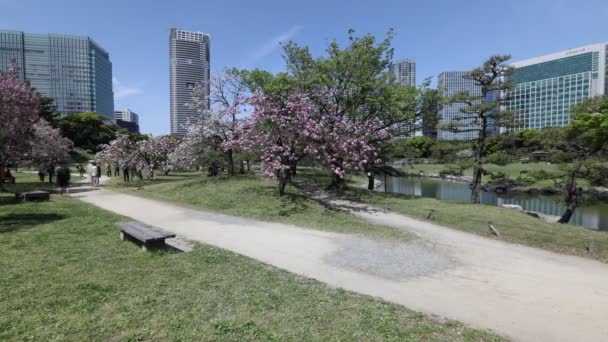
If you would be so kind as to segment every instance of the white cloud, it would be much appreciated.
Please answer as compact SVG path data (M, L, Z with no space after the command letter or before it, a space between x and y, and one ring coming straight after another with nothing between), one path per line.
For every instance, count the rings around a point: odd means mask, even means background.
M295 25L288 30L274 37L266 43L259 48L258 50L253 53L252 58L256 60L260 59L270 54L280 46L280 44L288 41L291 39L303 29L303 26L299 25Z
M138 95L143 93L143 89L140 88L136 86L132 86L126 85L120 82L117 78L113 78L113 84L114 98L116 99L120 99L131 96Z

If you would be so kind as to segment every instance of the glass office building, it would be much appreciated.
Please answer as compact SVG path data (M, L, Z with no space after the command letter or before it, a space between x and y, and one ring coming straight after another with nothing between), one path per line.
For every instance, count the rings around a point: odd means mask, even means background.
M209 94L210 70L210 36L208 33L188 31L174 28L171 28L169 36L170 66L170 131L172 135L184 136L187 132L187 125L197 120L201 115L189 106L192 99L192 92L195 86L201 84L204 88L205 93Z
M547 127L561 127L570 123L570 108L588 98L606 94L608 89L607 66L608 58L607 51L607 43L586 46L530 59L512 64L515 68L515 73L509 80L516 84L516 88L509 92L510 99L506 107L516 113L517 125L507 130L540 129Z
M53 98L56 110L63 115L75 112L95 112L111 119L114 113L114 104L112 84L112 65L109 58L109 54L89 37L54 34L34 34L17 31L0 30L0 70L7 71L11 60L15 60L20 68L20 78L28 80L33 88L45 96Z
M400 84L406 86L416 86L416 64L414 60L407 59L403 59L391 63L389 66L388 75L389 80Z
M463 114L461 110L467 106L461 103L454 103L452 104L444 105L439 112L439 125L456 124L461 132L454 132L447 130L438 130L437 138L443 140L470 140L478 138L479 134L476 130L480 127L475 123L473 119L463 119ZM461 92L467 91L471 96L481 96L481 88L472 80L464 78L469 72L467 71L452 71L441 73L438 77L438 88L443 97L447 98Z

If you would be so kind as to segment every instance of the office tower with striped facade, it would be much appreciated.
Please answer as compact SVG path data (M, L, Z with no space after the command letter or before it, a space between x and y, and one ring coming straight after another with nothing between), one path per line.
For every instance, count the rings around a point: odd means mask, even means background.
M184 136L187 131L187 124L195 122L201 114L189 106L191 102L193 88L200 84L204 87L204 91L209 95L210 69L210 36L208 33L188 31L174 28L170 28L170 47L170 131L172 135Z

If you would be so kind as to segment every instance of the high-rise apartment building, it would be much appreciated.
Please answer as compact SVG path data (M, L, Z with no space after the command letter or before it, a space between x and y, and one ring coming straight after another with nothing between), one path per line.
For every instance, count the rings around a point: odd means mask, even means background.
M114 119L116 120L120 120L137 124L139 124L139 115L129 109L121 109L123 110L118 110L114 112Z
M408 59L403 59L390 63L389 69L388 76L390 80L405 86L416 86L416 65L415 61Z
M539 129L546 127L565 126L570 122L570 107L588 98L608 93L608 64L607 43L601 43L550 54L514 63L515 71L514 75L510 77L510 81L516 84L516 88L509 92L510 98L506 108L515 112L518 125L508 130Z
M189 106L192 98L192 91L197 84L202 84L207 94L209 94L210 70L210 37L208 33L187 31L171 27L170 32L170 115L171 127L170 132L174 135L185 135L187 131L187 124L196 121L201 114Z
M34 34L17 31L0 30L0 70L6 71L13 59L20 68L20 78L29 81L32 87L43 95L54 99L55 110L63 115L75 112L95 112L109 118L113 118L114 102L112 84L112 66L108 52L90 38L85 36L64 35L56 34Z
M467 106L461 103L453 103L455 104L444 105L439 112L439 126L453 123L457 124L460 130L474 129L469 132L454 132L447 130L438 130L437 138L444 140L469 140L477 138L479 135L478 131L473 130L479 127L469 119L462 119L464 114L460 111ZM464 91L468 91L470 95L477 96L481 96L481 88L472 80L464 78L468 72L466 71L450 71L441 73L438 78L438 88L443 97L448 97Z

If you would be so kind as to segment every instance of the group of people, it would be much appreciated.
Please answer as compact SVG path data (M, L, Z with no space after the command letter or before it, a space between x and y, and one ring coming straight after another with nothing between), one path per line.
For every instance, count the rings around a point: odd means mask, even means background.
M136 175L140 175L139 174L135 167L128 165L130 164L126 162L121 165L115 164L113 168L112 164L106 164L106 174L108 178L113 176L118 177L121 173L122 168L123 181L128 182ZM98 169L95 171L96 175L101 175L101 168L98 163L93 162L92 164L97 166ZM92 173L90 177L93 177Z
M53 183L53 177L55 177L56 169L55 165L53 164L48 164L47 166L41 167L38 171L38 175L41 182L44 182L46 177L48 176L48 181L49 183Z
M89 165L89 173L91 180L91 185L95 187L99 185L100 183L100 178L102 174L102 170L100 165L101 164L95 161L91 161Z
M61 193L67 193L70 177L70 171L66 163L62 163L56 167L52 164L40 168L38 172L41 182L44 182L47 176L49 183L53 183L53 179L55 178L56 182L61 188ZM123 181L130 182L136 175L143 179L142 174L135 167L131 166L127 163L123 163L122 165L115 165L113 168L111 164L107 164L106 169L106 174L108 177L119 176L122 168ZM79 173L81 179L84 177L85 171L90 177L92 186L97 187L100 183L100 178L102 175L102 164L97 161L91 160L86 168L81 164L76 165L76 168Z
M71 172L68 166L67 162L61 162L56 168L52 163L43 168L39 169L38 174L41 182L45 182L45 176L48 176L49 183L53 183L53 177L55 177L57 185L60 187L60 193L65 194L69 193L69 188L70 174Z
M56 183L61 189L61 194L69 193L68 187L69 185L71 171L68 166L67 162L62 162L56 167L52 163L39 169L38 174L41 182L44 182L47 175L49 183L53 183L53 178L55 178ZM100 164L95 161L90 161L88 167L88 171L82 164L78 164L76 167L81 178L83 178L86 171L89 174L92 186L97 187L100 183L100 179L102 172Z

